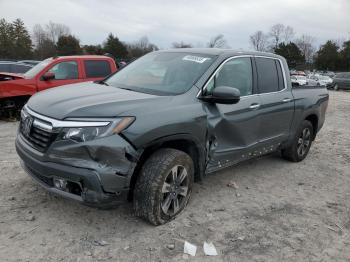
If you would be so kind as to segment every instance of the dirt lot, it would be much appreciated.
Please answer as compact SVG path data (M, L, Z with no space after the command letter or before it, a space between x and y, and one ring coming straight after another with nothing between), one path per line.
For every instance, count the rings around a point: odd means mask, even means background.
M186 210L174 221L164 226L154 227L133 216L130 203L113 210L100 210L82 206L74 202L50 195L34 183L21 169L14 145L17 123L0 122L0 261L180 261L184 260L201 261L350 261L350 255L350 98L350 93L342 92L331 92L326 124L318 136L306 160L296 164L282 160L277 154L254 160L209 176L200 184L195 185L192 200ZM212 241L220 254L216 257L205 257L202 247L205 240ZM198 246L197 255L193 258L182 254L184 239ZM238 188L226 185L234 181ZM171 244L175 244L175 249L169 249Z

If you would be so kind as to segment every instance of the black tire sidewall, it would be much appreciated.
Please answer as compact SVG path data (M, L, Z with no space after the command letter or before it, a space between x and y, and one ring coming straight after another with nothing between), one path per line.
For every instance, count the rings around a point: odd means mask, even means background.
M143 165L135 185L134 196L134 204L135 214L155 225L161 225L175 218L186 206L190 198L194 180L194 165L190 156L183 152L175 149L165 148L157 151L150 156ZM162 188L167 176L171 170L175 165L180 165L185 167L187 171L189 180L188 189L188 193L179 210L177 213L170 216L163 213L161 205L163 198Z

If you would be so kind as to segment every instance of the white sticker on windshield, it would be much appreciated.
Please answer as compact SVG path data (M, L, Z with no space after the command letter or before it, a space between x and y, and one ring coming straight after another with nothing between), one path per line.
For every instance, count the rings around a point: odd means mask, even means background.
M209 58L201 57L189 55L187 55L181 59L183 60L190 61L198 63L201 63L206 62L204 61L211 59Z

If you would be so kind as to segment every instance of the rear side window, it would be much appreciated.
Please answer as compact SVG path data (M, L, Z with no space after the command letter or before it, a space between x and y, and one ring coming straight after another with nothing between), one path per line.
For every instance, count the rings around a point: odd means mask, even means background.
M284 79L282 69L281 67L281 63L277 60L275 60L276 68L277 68L278 78L278 90L283 90L285 87Z
M258 58L255 58L257 68L259 93L267 93L279 91L279 80L278 71L276 67L275 59L256 57Z
M107 75L111 74L111 70L110 65L108 61L100 60L85 60L84 63L86 76L87 78L104 77L109 76Z

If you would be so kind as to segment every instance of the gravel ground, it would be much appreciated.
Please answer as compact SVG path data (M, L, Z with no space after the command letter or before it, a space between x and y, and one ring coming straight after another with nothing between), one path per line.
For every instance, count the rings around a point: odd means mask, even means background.
M163 226L154 227L133 216L130 203L111 210L100 210L83 206L71 201L48 194L31 180L20 167L14 144L17 122L0 122L0 261L7 261L215 261L350 261L350 141L349 137L350 123L350 92L330 92L330 101L325 125L315 141L307 158L302 163L291 163L283 160L276 154L249 161L209 176L201 184L195 184L194 193L188 207L177 219ZM204 241L212 241L219 253L217 257L205 257L202 246ZM183 254L183 240L197 245L197 254L194 258Z

